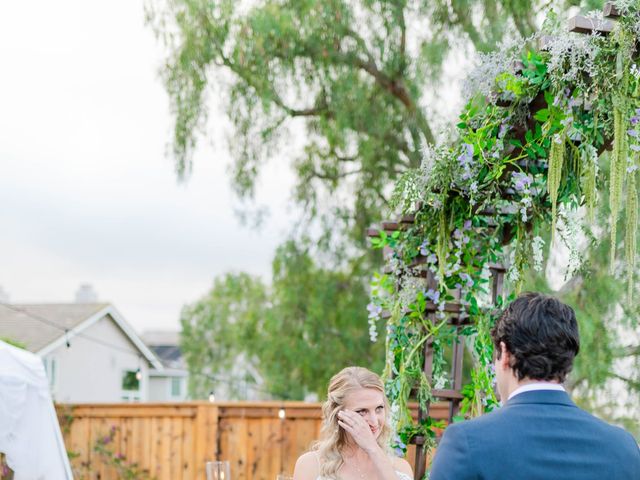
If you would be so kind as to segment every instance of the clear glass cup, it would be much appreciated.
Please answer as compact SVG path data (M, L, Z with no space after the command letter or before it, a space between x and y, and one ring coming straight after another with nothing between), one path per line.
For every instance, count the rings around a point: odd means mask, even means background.
M230 480L230 465L229 461L210 461L205 463L206 476L207 480Z

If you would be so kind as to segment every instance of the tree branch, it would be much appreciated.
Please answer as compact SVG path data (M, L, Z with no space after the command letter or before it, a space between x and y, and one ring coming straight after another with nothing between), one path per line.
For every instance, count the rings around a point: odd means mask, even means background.
M619 380L623 381L631 386L635 389L640 390L640 381L628 378L617 374L613 372L608 372L610 376Z
M315 170L311 171L311 176L323 180L336 180L341 178L345 178L355 174L361 173L365 170L361 168L354 170L340 173L332 175L321 173Z
M640 346L636 346L632 345L625 347L621 348L619 352L614 354L613 356L617 358L622 358L630 356L640 356Z
M364 60L354 53L343 53L336 56L345 66L353 65L371 75L379 85L393 96L399 100L416 120L419 127L429 142L434 142L435 138L428 123L420 110L416 105L404 83L401 78L392 78L379 69L371 53L368 49L363 39L354 31L350 29L347 32L348 36L356 41L356 43L366 58L366 60ZM404 24L404 11L402 11L402 27L401 53L404 57L405 44L406 40L405 34L406 28Z

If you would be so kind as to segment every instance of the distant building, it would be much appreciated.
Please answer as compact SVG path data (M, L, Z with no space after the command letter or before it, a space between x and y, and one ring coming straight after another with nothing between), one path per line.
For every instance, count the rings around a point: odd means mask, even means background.
M147 331L142 334L143 341L148 345L163 364L165 370L159 371L150 371L149 401L175 401L191 399L188 394L188 384L189 376L188 367L181 351L179 331ZM234 361L231 369L213 374L208 372L200 372L196 373L207 386L208 392L204 399L220 401L237 400L266 400L271 398L264 390L264 380L252 363L243 355L239 355Z
M151 370L149 374L149 401L181 401L189 399L187 386L188 374L179 344L179 331L149 331L142 334L143 340L150 348L163 365L163 370Z
M141 402L150 400L150 371L163 371L164 367L156 355L149 349L113 305L102 303L73 303L69 304L0 304L0 337L19 344L42 358L49 378L53 397L57 402L80 403ZM85 301L93 298L91 290L84 288L79 296Z

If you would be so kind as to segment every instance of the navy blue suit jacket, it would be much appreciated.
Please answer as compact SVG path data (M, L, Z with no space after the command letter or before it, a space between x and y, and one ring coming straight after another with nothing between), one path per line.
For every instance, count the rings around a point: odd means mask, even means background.
M640 480L640 451L634 438L623 429L609 425L577 407L565 392L547 390L520 393L508 401L504 407L475 419L450 425L446 430L435 455L430 474L430 480L549 480L553 479L574 480Z

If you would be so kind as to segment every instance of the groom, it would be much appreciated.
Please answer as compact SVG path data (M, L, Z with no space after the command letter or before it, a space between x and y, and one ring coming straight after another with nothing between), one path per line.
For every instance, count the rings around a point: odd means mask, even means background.
M609 425L577 407L568 396L562 385L579 350L578 326L573 309L552 297L536 293L525 293L511 303L498 320L491 333L495 350L495 366L497 387L504 406L493 412L473 420L449 425L435 454L430 476L431 480L509 479L536 480L562 479L567 480L640 480L640 451L634 438L623 429Z

